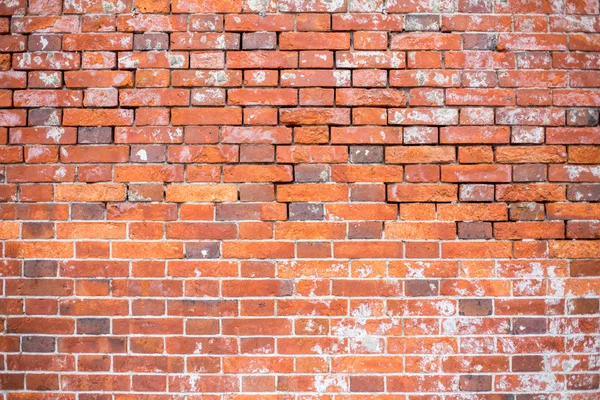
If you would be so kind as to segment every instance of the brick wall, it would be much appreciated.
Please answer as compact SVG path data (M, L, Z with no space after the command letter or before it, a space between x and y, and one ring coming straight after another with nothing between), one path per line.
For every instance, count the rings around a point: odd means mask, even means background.
M0 0L0 200L1 277L0 400L598 400L600 375L600 126L600 19L597 0L55 0Z

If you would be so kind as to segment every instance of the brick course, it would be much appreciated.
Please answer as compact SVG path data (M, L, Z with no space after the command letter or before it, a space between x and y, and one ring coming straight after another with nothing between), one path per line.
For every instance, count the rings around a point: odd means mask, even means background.
M600 393L600 90L600 1L585 0L0 0L0 202L1 276L0 400L539 400L598 400Z

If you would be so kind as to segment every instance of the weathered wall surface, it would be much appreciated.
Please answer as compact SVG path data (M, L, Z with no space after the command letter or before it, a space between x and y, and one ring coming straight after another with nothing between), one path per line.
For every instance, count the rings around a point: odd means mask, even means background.
M600 241L600 126L600 20L597 0L0 0L0 202L1 275L0 398L7 400L565 400L598 400L600 369Z

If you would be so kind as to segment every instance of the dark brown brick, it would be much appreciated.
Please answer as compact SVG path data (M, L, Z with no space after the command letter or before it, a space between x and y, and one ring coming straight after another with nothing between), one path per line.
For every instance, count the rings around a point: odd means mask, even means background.
M26 239L48 239L54 237L54 223L36 222L28 222L22 224L22 237Z
M497 34L475 33L469 33L464 35L463 39L464 43L464 50L496 50L498 39Z
M62 114L62 110L58 109L50 108L41 108L29 110L28 117L28 121L30 126L58 126L61 124Z
M459 314L465 316L487 316L492 315L493 311L493 301L490 299L459 299Z
M516 335L544 334L547 330L547 320L544 318L515 318L512 322L512 333Z
M405 282L405 292L406 296L413 297L430 296L434 296L438 295L439 291L439 285L438 281L432 280L409 280Z
M310 183L329 182L331 174L329 165L311 164L303 164L294 166L294 171L295 181L301 183Z
M57 275L58 267L58 262L54 260L25 260L24 263L24 275L27 277L51 277Z
M73 220L99 220L104 219L105 209L104 204L98 203L84 203L78 204L76 203L71 205L71 215Z
M492 224L488 222L459 222L458 225L458 237L461 239L489 239L493 237L492 228Z
M61 48L61 37L58 35L46 34L36 35L28 36L27 46L29 51L59 51Z
M218 258L220 255L220 246L218 242L190 242L185 244L185 258L194 259L209 259Z
M531 202L525 203L513 203L509 204L509 212L510 220L515 221L536 221L543 220L545 216L545 209L544 204Z
M529 165L515 165L513 168L513 180L516 182L541 182L546 181L547 177L547 165L531 164Z
M324 210L322 204L307 203L289 203L289 220L293 221L314 220L323 220L324 216Z
M84 127L78 129L78 143L85 144L108 144L112 143L112 128L108 127Z
M599 122L599 117L600 113L598 109L572 109L567 111L567 125L572 126L597 126Z
M409 14L405 16L404 25L404 31L438 31L440 28L440 19L438 15Z
M464 375L460 376L459 383L459 387L461 391L469 391L473 392L486 391L490 391L492 388L492 377L488 375Z
M351 163L360 164L383 163L384 157L384 151L382 146L350 146L349 154Z
M600 201L600 184L569 184L567 188L567 199L571 201L577 201L579 202L584 201L593 202Z
M351 201L356 202L377 202L384 201L386 197L386 192L385 185L379 184L354 184L350 186L350 195Z
M383 228L383 224L380 222L356 222L348 224L348 237L351 239L380 239L382 236Z
M45 353L54 352L56 347L56 342L54 337L42 336L27 336L22 338L22 349L24 352L39 353Z
M276 33L272 32L252 32L250 33L244 33L242 37L242 48L246 50L262 50L275 49L277 45L277 37Z
M164 33L146 33L142 34L134 34L134 50L167 50L169 47L169 38L168 34Z
M544 371L544 357L536 355L518 355L512 357L512 368L513 372L527 372Z
M81 318L77 320L77 333L87 335L101 335L110 333L110 320L107 318Z

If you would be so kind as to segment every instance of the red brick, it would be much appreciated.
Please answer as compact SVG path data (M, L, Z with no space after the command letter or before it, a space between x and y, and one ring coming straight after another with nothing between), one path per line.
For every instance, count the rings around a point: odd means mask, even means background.
M412 109L389 109L388 114L389 123L395 125L429 125L433 124L440 125L454 125L458 124L458 113L456 109L416 108Z
M230 166L224 167L224 182L288 182L292 180L292 171L290 166L273 166L245 165L240 165L236 166Z
M287 400L292 398L402 400L474 397L501 400L495 393L516 393L518 400L571 396L581 400L599 387L590 356L598 326L600 183L600 131L598 126L600 46L595 17L600 11L599 1L341 0L108 0L102 1L0 0L0 180L3 298L0 303L6 334L0 339L6 370L0 377L7 399L114 400L189 398L193 400Z
M334 256L340 258L362 258L366 257L371 258L402 258L403 252L401 242L382 242L384 241L372 242L336 242L334 245Z
M237 108L200 109L186 108L172 108L172 123L175 125L186 125L190 124L201 125L223 124L230 125L240 125L242 120L241 109Z
M341 14L334 14L332 17L332 29L338 31L361 31L366 30L401 31L403 26L403 16L394 14L386 15L376 13L371 14L351 14L347 15Z
M510 31L511 25L511 19L506 16L496 16L492 15L488 16L478 16L457 15L453 16L443 16L442 21L442 31L486 31L495 32Z
M180 106L189 105L189 91L184 89L124 89L120 91L119 97L119 101L121 105L130 107L135 106Z
M65 83L67 87L83 88L90 87L131 87L133 84L133 75L131 72L123 71L69 71L65 73Z
M263 259L280 258L288 258L292 253L293 255L294 247L293 242L223 242L223 256L227 258L259 258Z
M227 31L286 31L293 30L294 26L294 20L293 15L285 14L274 14L262 16L254 14L243 14L239 15L225 15L225 27Z
M407 33L392 35L390 42L390 48L394 50L459 50L461 46L460 34L432 33L416 32L418 33Z
M450 184L397 184L388 186L388 198L390 201L405 202L451 202L457 200L457 186Z
M397 223L387 223L385 227L385 234L386 238L395 239L405 239L409 240L422 239L454 239L456 236L456 227L454 223L418 223L401 222Z
M460 85L460 76L457 72L441 70L421 70L417 71L405 70L394 70L390 72L390 86L399 87L424 86L443 87L452 87Z
M242 0L226 0L222 1L218 0L207 0L209 1L199 0L188 1L180 0L175 0L171 6L172 12L177 13L233 13L242 11Z
M383 32L354 32L354 43L355 49L366 50L385 50L387 47L387 42L388 40L387 33Z
M398 107L406 106L407 100L407 93L399 90L387 89L336 89L336 104L343 106L375 106Z
M395 51L371 51L367 52L355 51L340 51L336 53L336 67L341 68L404 68L406 64L405 52Z
M382 166L360 165L351 165L347 166L343 165L332 166L332 180L336 182L376 182L380 181L385 182L397 182L402 181L402 167L398 166Z
M112 109L65 109L63 116L63 123L67 126L90 126L123 125L130 125L133 120L133 114L130 110Z
M348 109L340 108L333 109L319 108L301 108L297 109L280 109L280 121L288 125L322 125L326 124L337 125L347 125L350 120L350 114Z
M293 89L230 89L228 95L228 100L230 105L262 105L285 106L292 106L297 104L297 90Z
M507 182L511 181L511 170L509 166L497 165L479 164L477 165L443 166L441 167L442 177L442 181L447 182Z
M560 201L566 199L565 189L566 189L564 185L556 184L543 184L517 184L499 185L497 188L496 199L500 201Z
M398 144L402 143L402 129L393 127L331 127L331 139L332 143L341 144Z
M38 107L42 106L61 107L77 107L82 105L82 95L81 91L71 90L62 90L57 92L50 90L37 91L37 90L20 90L14 92L13 101L15 107Z
M506 106L515 105L515 93L513 90L503 89L446 89L446 105L464 105L487 106Z
M112 33L108 34L68 34L63 36L63 49L69 51L94 50L94 51L103 50L131 50L133 46L133 38L131 34Z

